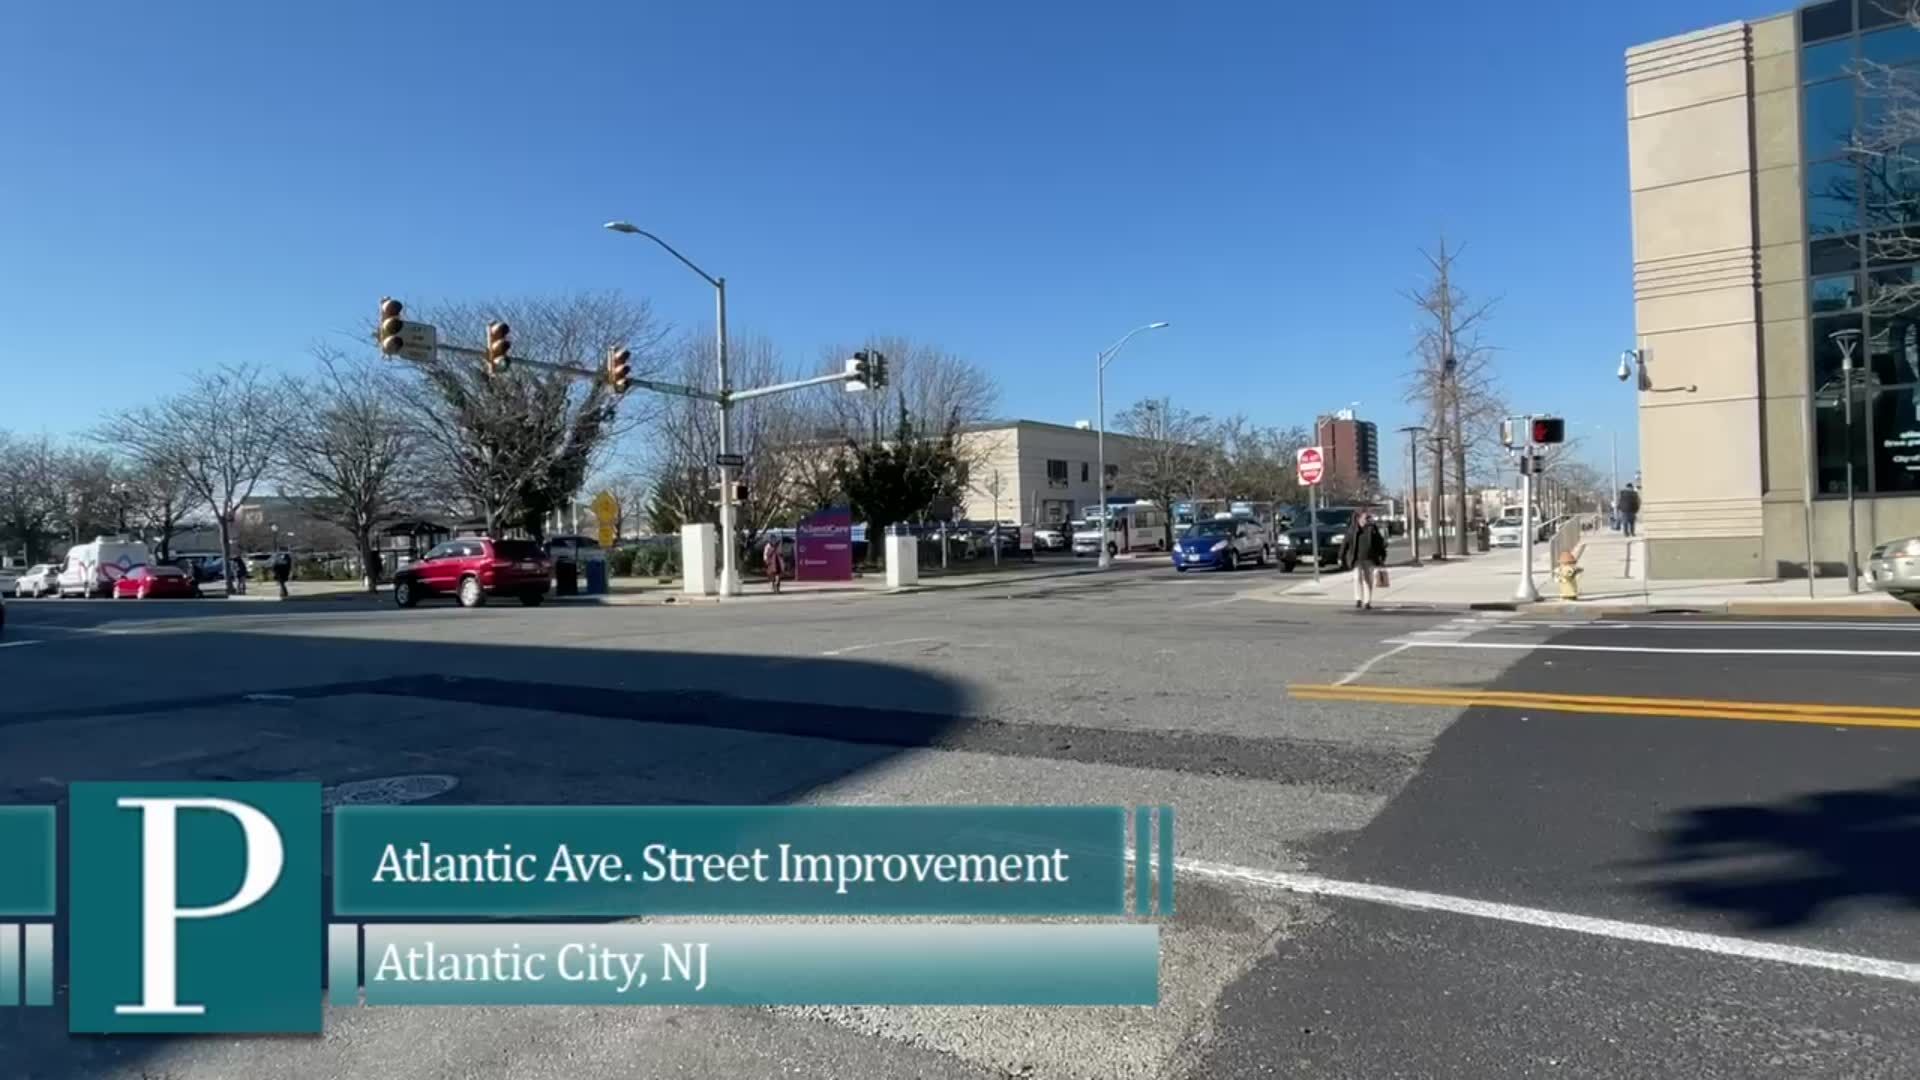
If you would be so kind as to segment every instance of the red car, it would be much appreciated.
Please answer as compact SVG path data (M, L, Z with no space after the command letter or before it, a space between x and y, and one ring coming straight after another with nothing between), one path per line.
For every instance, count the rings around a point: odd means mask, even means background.
M528 607L543 602L551 586L552 562L537 542L529 540L499 540L483 537L468 537L445 542L432 549L419 561L402 568L394 575L393 594L396 605L409 608L425 596L452 595L464 607L478 607L493 595L513 595Z
M194 598L200 596L197 583L182 569L169 565L145 565L134 567L114 582L113 598L175 598L179 599Z

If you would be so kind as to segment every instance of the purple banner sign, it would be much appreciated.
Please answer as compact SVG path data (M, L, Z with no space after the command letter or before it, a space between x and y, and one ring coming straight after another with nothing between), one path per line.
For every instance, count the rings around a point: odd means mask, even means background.
M852 526L850 510L846 507L830 507L819 511L801 521L796 531L795 580L818 581L852 581Z

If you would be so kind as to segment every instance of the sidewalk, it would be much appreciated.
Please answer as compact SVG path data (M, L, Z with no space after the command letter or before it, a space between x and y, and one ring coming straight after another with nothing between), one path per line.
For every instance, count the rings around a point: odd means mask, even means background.
M1658 610L1679 610L1741 615L1920 617L1920 609L1878 592L1848 593L1844 578L1815 579L1811 597L1807 581L1769 579L1645 580L1641 543L1602 529L1589 534L1576 551L1581 569L1578 601L1562 601L1549 562L1549 545L1542 543L1534 546L1534 581L1541 600L1533 604L1515 602L1520 575L1520 554L1516 548L1477 554L1468 559L1391 569L1391 588L1376 590L1375 607L1471 608L1565 614L1572 613L1614 614ZM1321 582L1282 587L1267 600L1340 606L1352 604L1351 575L1328 571Z
M1085 576L1100 572L1095 560L1061 558L1009 565L999 570L971 569L945 572L924 569L918 583L897 590L887 587L885 571L877 568L856 576L851 582L823 582L785 581L777 598L764 579L747 579L743 584L743 596L725 600L729 603L783 600L792 596L834 595L853 596L880 596L1013 585L1024 582ZM643 591L623 592L623 579L615 579L612 595L598 599L604 603L622 604L641 603L696 604L722 602L718 596L690 596L681 592L679 581L669 586L648 585ZM1134 559L1124 557L1114 560L1110 574L1165 566L1160 560L1148 558Z

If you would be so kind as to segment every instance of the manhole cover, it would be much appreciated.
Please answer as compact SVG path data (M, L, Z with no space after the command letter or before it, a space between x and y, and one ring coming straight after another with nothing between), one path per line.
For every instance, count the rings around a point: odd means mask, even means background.
M323 809L352 805L389 805L423 801L444 794L457 786L457 777L441 774L416 774L360 780L324 788L321 796Z

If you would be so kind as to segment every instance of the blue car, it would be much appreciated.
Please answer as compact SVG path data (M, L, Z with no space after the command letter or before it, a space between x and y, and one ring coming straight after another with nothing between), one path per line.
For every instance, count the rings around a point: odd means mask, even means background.
M1199 567L1232 570L1248 563L1265 566L1271 557L1271 548L1264 528L1255 521L1236 519L1218 519L1196 523L1176 541L1172 554L1173 566L1180 572Z

